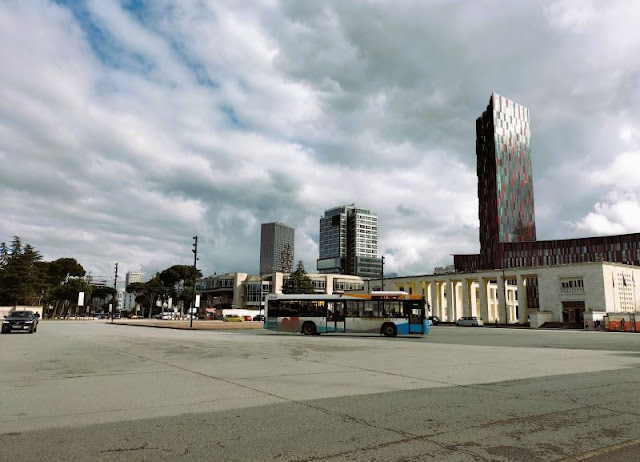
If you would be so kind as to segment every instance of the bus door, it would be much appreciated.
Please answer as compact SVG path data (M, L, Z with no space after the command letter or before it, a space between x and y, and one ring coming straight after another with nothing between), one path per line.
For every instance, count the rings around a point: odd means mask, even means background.
M417 333L424 334L424 323L425 315L424 308L420 306L420 302L414 303L409 302L405 309L409 317L409 333Z
M345 310L343 302L327 302L327 323L326 327L328 332L345 332Z

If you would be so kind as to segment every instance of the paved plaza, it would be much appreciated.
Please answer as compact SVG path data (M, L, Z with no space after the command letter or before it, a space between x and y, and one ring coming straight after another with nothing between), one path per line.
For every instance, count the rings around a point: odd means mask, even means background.
M635 460L640 436L640 334L438 326L422 338L386 338L375 336L306 336L268 332L257 329L237 331L160 329L107 323L103 321L42 321L36 334L0 335L0 461L113 461L200 460L231 461L520 461Z

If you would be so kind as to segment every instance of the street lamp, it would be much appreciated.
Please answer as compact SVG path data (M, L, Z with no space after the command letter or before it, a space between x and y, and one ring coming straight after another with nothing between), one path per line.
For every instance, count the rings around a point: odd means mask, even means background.
M193 319L195 312L197 301L196 291L197 271L197 254L198 236L193 236L193 240L194 240L192 252L194 253L194 261L193 265L194 273L193 278L194 276L193 285L193 303L191 311L189 318L190 318L190 330L193 325Z
M113 303L113 305L111 311L111 323L115 322L114 321L114 313L118 305L117 294L117 286L118 268L118 264L116 261L115 266L114 288Z

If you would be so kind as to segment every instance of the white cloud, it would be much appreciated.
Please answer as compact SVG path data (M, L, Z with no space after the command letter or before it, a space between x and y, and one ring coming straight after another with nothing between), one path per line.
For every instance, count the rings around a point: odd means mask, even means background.
M232 2L158 0L131 12L118 1L73 2L68 6L44 0L0 2L0 160L6 168L0 169L0 242L18 234L50 259L72 255L95 274L109 274L116 260L124 270L141 268L149 274L175 263L190 263L192 235L200 235L200 266L205 272L258 271L260 222L282 221L296 228L296 256L313 272L317 256L318 220L326 209L351 202L376 212L380 220L380 252L386 256L386 272L428 273L436 266L451 263L450 252L477 253L478 235L475 166L475 121L494 90L530 108L532 119L532 142L539 231L603 233L637 230L637 183L640 88L638 81L639 11L633 2L550 2L496 2L493 9L470 2L252 2L250 6Z

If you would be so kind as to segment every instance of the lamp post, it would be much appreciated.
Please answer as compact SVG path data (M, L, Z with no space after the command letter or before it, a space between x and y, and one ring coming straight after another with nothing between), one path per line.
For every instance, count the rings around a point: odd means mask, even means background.
M197 301L196 291L197 271L197 254L198 236L194 236L193 239L194 240L192 252L194 253L194 260L193 267L194 271L193 290L193 303L191 311L189 318L190 318L190 330L193 325L193 319L195 312Z
M117 286L118 268L118 264L116 261L115 266L114 288L113 303L113 305L111 311L111 323L115 322L114 321L114 313L118 305L117 296Z
M262 315L263 311L263 276L261 272L260 277L260 290L259 309L259 315Z

